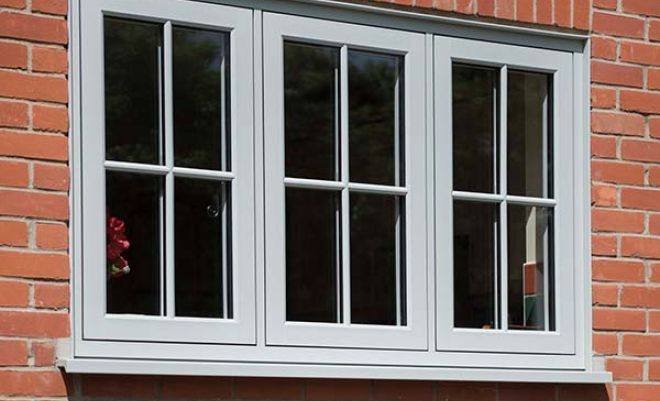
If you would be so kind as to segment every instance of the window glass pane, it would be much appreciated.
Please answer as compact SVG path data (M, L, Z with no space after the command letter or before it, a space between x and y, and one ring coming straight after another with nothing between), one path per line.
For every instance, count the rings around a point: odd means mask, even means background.
M546 197L551 196L549 187L551 168L551 160L549 126L549 87L550 77L545 74L511 71L508 75L507 159L508 169L507 176L508 194L513 195L519 195L539 197Z
M160 159L159 108L159 85L161 50L161 26L157 24L138 22L105 17L104 24L105 113L106 159L114 160L158 164Z
M290 177L334 180L339 178L338 163L338 86L339 75L338 70L339 49L335 48L300 44L285 42L284 47L285 144L286 176Z
M453 68L453 176L454 190L491 193L496 191L497 175L495 147L496 147L496 131L497 89L499 70L493 69L455 64Z
M107 312L119 314L125 313L151 315L160 315L160 262L161 258L160 213L162 178L158 176L111 172L106 172L106 205L107 219L106 226Z
M551 282L552 266L551 255L552 243L551 225L552 217L552 210L540 207L515 205L508 205L508 325L509 329L544 330L546 326L545 319L545 310L552 307L544 304L550 301L543 281Z
M173 47L173 85L174 107L174 157L176 166L208 169L229 170L227 158L229 146L225 141L228 136L228 78L229 68L228 35L222 32L201 30L188 28L174 27L172 31Z
M225 280L229 280L231 260L229 250L228 236L230 221L229 184L220 182L183 178L176 178L175 183L175 302L177 316L210 317L230 317L230 303L224 304L230 299L223 289Z
M403 221L399 222L400 199L396 196L351 193L350 198L351 211L350 236L351 257L350 261L351 281L351 323L391 325L397 324L397 292L404 287L402 284L405 278L401 276L397 279L399 269L405 272L400 266L404 251L401 238L397 231L403 232ZM400 324L405 324L404 320L400 318ZM401 305L400 311L406 309ZM404 299L401 293L398 298Z
M330 322L338 322L338 273L339 253L338 242L340 215L338 205L338 192L287 188L286 193L286 289L287 321Z
M402 74L402 57L358 51L348 51L349 71L349 137L350 159L350 181L390 185L403 185L401 166L403 165L397 155L403 154L402 144L398 139L403 137L401 132L403 111L402 96L403 85Z
M496 204L454 201L454 317L455 327L492 329L497 327L496 316L498 267L498 213Z

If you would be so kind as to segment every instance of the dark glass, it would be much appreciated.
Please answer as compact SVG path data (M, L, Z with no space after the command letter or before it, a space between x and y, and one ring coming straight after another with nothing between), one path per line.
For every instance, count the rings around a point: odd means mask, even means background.
M160 269L161 253L160 246L162 239L160 233L160 200L162 188L162 177L129 173L106 172L106 210L108 219L115 218L123 221L125 228L125 236L130 245L121 255L127 262L131 272L123 275L107 275L107 313L118 314L160 315ZM112 263L110 249L106 255L107 266ZM112 230L108 230L107 244L114 243L110 239Z
M472 202L454 201L454 321L455 327L489 329L497 328L496 315L496 285L498 260L497 256L498 242L498 216L496 204Z
M226 141L230 138L228 121L229 111L229 55L228 34L221 32L179 27L173 27L172 32L173 48L174 146L174 162L176 166L220 170L229 170L228 155L229 143L223 143L223 134Z
M452 83L453 87L453 180L454 190L488 193L496 192L497 172L495 167L496 157L494 150L497 133L496 123L498 70L489 68L454 64L453 69Z
M544 304L547 294L543 279L548 275L548 281L552 282L552 210L541 207L514 205L508 205L508 325L509 329L536 330L545 330Z
M552 160L551 154L550 115L550 76L545 74L511 71L508 74L507 161L508 167L507 176L508 194L539 197L547 197L551 196L549 185L551 180Z
M401 253L397 254L397 242L403 244L396 231L396 226L399 216L397 203L401 201L399 197L393 196L350 193L351 221L350 229L351 259L351 323L390 325L397 325L397 304L396 300L397 284L397 271L403 259L404 248L399 248ZM402 223L400 231L404 231ZM401 266L401 272L406 270Z
M220 182L185 178L175 178L175 281L176 316L231 318L224 314L223 261L227 268L228 283L231 272L231 258L228 234L230 232L231 222L229 184ZM227 305L228 312L232 309L229 301Z
M397 148L399 154L403 155L403 131L403 86L401 57L358 51L348 51L349 73L349 138L350 160L350 181L390 185L404 185L403 179L402 157L396 158ZM398 183L394 175L400 175ZM395 170L398 166L400 171L396 174Z
M329 191L310 190L286 188L286 321L325 322L338 322L337 293L338 278L337 271L339 262L338 251L338 237L340 217L338 202L338 193Z
M105 124L106 158L112 160L158 164L160 160L159 99L160 63L162 48L161 25L106 17L104 21L104 59L105 81Z
M338 70L339 58L339 49L330 47L284 42L284 94L285 126L285 173L287 177L308 178L330 180L339 179L338 162L338 110L339 91L338 86L339 74Z

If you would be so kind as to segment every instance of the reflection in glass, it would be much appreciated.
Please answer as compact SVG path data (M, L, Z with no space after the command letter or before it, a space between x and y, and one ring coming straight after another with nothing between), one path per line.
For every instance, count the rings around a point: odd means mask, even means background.
M401 265L403 251L401 238L397 231L403 232L402 221L398 228L400 198L395 196L350 193L351 220L350 224L351 274L351 323L397 325L397 279L398 271L406 271ZM403 288L404 277L401 275L399 288ZM403 318L399 323L405 325ZM405 309L402 304L401 311Z
M338 234L340 218L338 203L338 192L286 188L286 309L287 321L324 322L338 322L338 276L337 272L339 260L338 251Z
M549 87L550 77L546 74L511 71L508 74L507 160L508 168L507 174L508 190L509 195L518 195L540 197L551 197L549 185L552 166L551 161L549 126Z
M112 160L158 164L160 159L159 108L159 82L161 51L161 26L157 24L138 22L106 17L104 21L105 114L106 158Z
M221 32L179 27L174 27L172 31L173 49L174 143L175 166L221 170L229 170L227 159L229 144L224 141L229 138L226 117L228 113L228 75L229 71L228 52L228 34Z
M126 274L114 275L108 274L107 283L107 313L126 314L160 315L160 262L161 258L160 245L162 239L160 233L160 200L163 177L128 173L106 172L106 209L108 218L115 218L124 222L126 239L129 243L128 248L121 253L131 270ZM111 258L111 250L109 245L106 259ZM108 243L112 242L110 229L108 229Z
M498 216L496 204L454 201L454 321L455 327L492 329L497 328L496 315L497 290L498 264L497 250L498 246Z
M404 185L402 171L395 171L403 165L397 155L403 155L400 127L403 127L403 107L401 99L403 100L402 57L352 50L348 53L349 73L348 87L349 99L349 137L350 159L350 181L355 182L390 185Z
M285 42L284 49L285 167L287 177L334 180L339 178L338 163L338 114L339 50L335 48Z
M544 277L552 274L551 249L551 232L552 210L540 207L515 205L508 205L508 329L545 330L545 304L547 295L544 280L550 280L550 276Z
M496 191L496 162L494 148L496 144L496 132L497 88L499 71L494 69L456 64L453 67L452 85L453 89L453 180L454 190L492 193Z
M223 297L224 293L223 286L226 279L229 284L230 262L228 231L230 226L229 184L220 182L183 178L176 178L175 183L175 296L176 316L231 318L230 296Z

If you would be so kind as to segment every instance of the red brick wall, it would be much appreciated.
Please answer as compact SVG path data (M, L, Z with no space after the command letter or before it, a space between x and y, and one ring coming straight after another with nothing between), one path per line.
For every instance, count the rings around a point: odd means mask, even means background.
M64 376L54 365L54 340L69 336L68 301L69 260L67 253L68 186L67 47L67 0L0 0L0 399L142 399L331 400L422 400L498 400L502 401L545 400L660 400L660 0L393 0L389 2L405 6L431 7L446 12L592 31L592 145L594 349L614 375L615 385L553 385L327 380L116 376Z

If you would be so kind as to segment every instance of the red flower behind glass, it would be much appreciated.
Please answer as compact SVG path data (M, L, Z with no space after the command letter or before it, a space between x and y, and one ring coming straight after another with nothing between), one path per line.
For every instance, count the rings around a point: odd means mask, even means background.
M125 223L121 219L107 215L107 230L106 228L107 241L106 253L108 273L109 277L114 278L126 275L131 272L127 261L121 254L131 246L125 234Z

